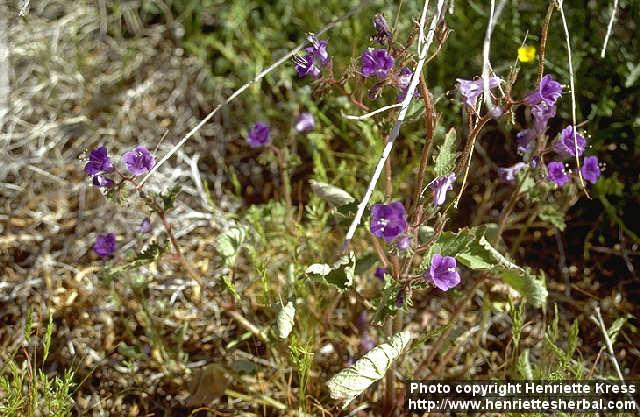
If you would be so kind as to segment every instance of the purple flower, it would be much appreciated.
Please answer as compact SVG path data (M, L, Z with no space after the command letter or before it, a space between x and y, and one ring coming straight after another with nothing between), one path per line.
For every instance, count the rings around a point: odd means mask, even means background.
M374 274L375 277L382 281L384 281L384 276L386 271L385 268L379 267L377 267Z
M435 179L427 186L433 190L433 205L439 206L443 204L446 198L447 191L453 189L453 184L456 180L456 176L455 173L451 173L451 174L444 176L439 177Z
M362 61L362 73L364 77L368 77L375 76L382 79L386 78L393 67L395 62L394 58L390 55L386 49L375 49L369 48L363 52L361 57Z
M576 132L575 135L576 137L574 142L574 127L570 125L563 129L560 136L553 145L554 150L559 154L566 157L572 156L576 157L576 148L578 156L582 155L586 146L586 140L582 135Z
M482 78L475 80L467 80L457 78L457 88L460 93L464 98L464 102L469 106L475 108L476 103L477 99L483 92L484 87ZM489 89L497 88L502 80L498 77L489 77Z
M330 63L330 57L327 51L327 46L328 42L325 40L318 40L315 35L311 34L307 36L307 39L313 46L305 48L305 51L312 57L315 62L319 62L321 65L326 66Z
M144 234L149 233L151 230L151 223L149 218L147 217L145 217L142 221L139 227L139 231Z
M556 115L556 108L555 104L549 104L545 101L541 101L541 102L531 107L531 111L534 118L534 127L537 132L542 132L547 129L548 121Z
M116 244L115 235L112 233L105 234L98 234L95 242L93 246L93 249L96 254L102 257L106 257L110 256L114 254L116 250Z
M107 149L105 146L101 146L90 152L89 156L89 160L86 164L84 169L86 174L89 176L93 176L104 173L109 173L113 171L114 167L111 160L108 156Z
M138 146L126 153L122 157L122 162L126 165L128 170L135 176L140 176L145 174L151 170L155 164L155 159L148 150L148 149L143 146Z
M312 114L310 113L302 112L298 117L295 123L294 127L297 132L301 133L305 133L313 130L315 126L315 122Z
M435 286L444 291L446 291L458 285L461 279L456 267L456 262L455 258L448 256L443 256L440 254L433 254L431 261L431 265L428 271L425 272L424 276L427 280L432 282Z
M563 163L554 161L555 162L549 162L547 166L548 175L548 179L555 183L559 187L563 186L569 182L569 178L565 172Z
M593 184L596 183L601 173L597 156L588 156L584 158L582 167L581 168L581 173L584 179Z
M534 130L530 129L525 129L516 134L517 151L519 155L523 155L528 153L533 150L533 146L535 145L535 141L534 141L536 134Z
M248 135L247 142L251 148L257 148L265 146L270 143L270 130L269 126L265 123L261 122L257 122L254 126L250 131Z
M527 166L527 164L523 162L519 162L508 168L498 168L498 174L501 179L506 182L511 183L515 182L516 177L519 172Z
M387 41L385 40L391 39L392 34L390 29L383 15L381 14L376 14L373 19L373 23L376 34L373 39L383 45Z
M373 235L383 239L386 241L392 241L401 234L405 232L407 228L406 213L404 206L401 202L395 202L388 204L375 204L371 209L370 231Z
M108 188L112 186L113 186L114 182L108 177L105 175L99 174L92 177L92 181L95 186L101 188Z
M541 81L537 91L532 92L527 95L524 100L524 103L530 106L540 104L538 103L544 102L548 105L553 106L562 93L562 88L561 84L554 80L551 75L545 75Z
M310 75L314 78L318 78L320 75L320 69L315 65L313 55L308 53L307 55L294 57L295 68L297 72L299 78L304 78L305 76Z

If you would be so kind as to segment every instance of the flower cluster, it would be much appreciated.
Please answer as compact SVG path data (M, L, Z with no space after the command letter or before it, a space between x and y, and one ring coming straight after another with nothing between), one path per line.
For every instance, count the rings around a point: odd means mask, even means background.
M112 173L116 170L108 154L106 146L101 146L89 152L89 159L84 168L85 173L91 178L94 185L100 188L109 188L113 186L114 182L108 175ZM135 176L140 176L145 174L151 170L155 164L155 159L147 149L143 146L138 146L132 150L127 152L122 155L122 160L129 172Z
M587 142L583 135L582 135L575 130L574 126L570 125L563 129L553 145L553 149L561 159L570 158L574 158L582 156L586 148ZM601 173L597 156L586 156L583 160L580 172L585 181L595 184ZM554 183L560 188L571 180L565 171L563 162L559 161L552 161L547 164L548 179Z
M320 77L321 72L319 66L328 66L331 61L327 49L328 42L325 40L318 40L315 35L311 34L306 38L312 45L304 49L307 54L300 56L295 56L294 61L296 70L299 77L303 78L310 74L314 78Z
M536 143L536 138L546 134L549 122L556 114L557 101L562 95L562 85L554 79L548 74L543 76L536 90L527 94L522 103L529 107L533 120L533 127L524 130L516 134L517 150L529 163L533 167L537 166L538 157L533 155ZM547 178L560 188L570 182L570 173L565 170L565 165L562 161L569 158L574 159L583 155L587 146L587 141L583 135L579 133L573 125L569 125L561 131L549 150L554 152L557 156L556 160L549 161L546 166ZM582 177L588 182L595 183L601 174L597 156L588 156L583 159L581 170ZM516 174L526 166L522 161L511 167L499 169L499 176L507 182L514 182Z
M133 177L123 175L116 169L111 159L105 146L100 146L90 152L87 163L84 168L85 173L91 178L94 185L99 188L110 188L114 186L114 180L109 176L115 173L121 177L120 185L125 180L133 181L134 177L145 175L155 166L155 159L148 149L143 146L137 146L133 149L124 153L121 158L122 162ZM113 233L97 234L93 247L93 251L98 255L103 258L111 256L115 253L117 248L115 236ZM145 218L140 227L141 233L148 233L151 229L150 220Z

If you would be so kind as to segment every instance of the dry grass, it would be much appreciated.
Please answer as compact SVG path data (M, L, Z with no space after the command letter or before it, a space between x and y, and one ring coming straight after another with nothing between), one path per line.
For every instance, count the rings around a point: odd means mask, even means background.
M114 231L118 237L119 261L163 234L161 224L155 224L151 237L142 240L136 232L145 208L135 199L120 207L90 185L82 170L86 151L104 143L115 158L136 144L144 144L162 156L228 93L226 84L211 88L202 62L184 53L179 32L162 24L142 25L136 6L123 2L122 21L100 11L100 3L47 0L31 4L27 17L9 17L10 73L10 107L0 132L0 290L0 362L6 361L24 342L22 335L28 309L35 310L37 331L42 335L48 311L53 311L56 327L47 371L53 375L65 368L75 369L78 388L74 395L77 415L301 415L298 377L288 345L261 342L261 332L273 322L280 301L298 294L300 308L309 315L308 324L300 323L308 350L314 354L304 411L315 416L340 414L328 398L324 382L351 358L361 355L360 336L352 323L365 304L356 294L341 295L313 286L299 293L286 293L298 284L292 264L317 262L318 237L299 227L288 228L273 214L266 233L276 239L291 233L294 244L283 243L265 256L262 282L244 261L235 267L235 285L243 297L237 304L224 290L220 278L230 273L215 250L215 237L234 223L234 214L243 203L224 190L224 166L231 137L224 133L234 118L225 108L214 122L203 127L145 186L148 191L164 191L167 184L179 183L184 191L169 217L186 258L206 281L203 289L196 285L172 258L111 278L104 275L104 265L90 250L97 232ZM477 285L467 281L458 296L436 297L424 292L406 317L407 330L420 334L450 323L437 346L419 346L395 371L398 380L410 376L436 378L502 378L510 375L513 356L525 348L532 349L532 361L545 361L544 332L553 314L530 310L519 351L512 344L512 319L504 310L509 290L488 280ZM596 376L609 374L608 362L596 359L598 344L581 350ZM358 416L375 411L383 389L376 389L358 403ZM620 314L633 309L625 299L606 297L603 308ZM379 292L378 281L358 279L358 293L365 295ZM333 252L340 239L327 232L324 250ZM640 357L632 342L623 339L628 356ZM237 162L242 156L232 155L240 170L254 174L251 166ZM579 284L579 291L597 290L596 284ZM212 169L201 173L203 158ZM550 282L552 289L565 289L560 284ZM210 194L203 188L203 179L210 185ZM576 310L575 318L589 313Z

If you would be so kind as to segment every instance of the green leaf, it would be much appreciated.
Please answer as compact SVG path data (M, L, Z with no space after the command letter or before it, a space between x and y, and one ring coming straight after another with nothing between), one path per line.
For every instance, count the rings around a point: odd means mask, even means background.
M532 380L534 379L533 372L529 357L529 349L524 349L520 354L518 358L517 367L521 379Z
M541 206L541 208L538 217L543 221L551 224L561 231L565 229L566 225L565 220L565 215L556 204L545 204Z
M411 350L412 351L419 348L429 340L439 335L443 332L447 330L449 326L449 324L446 325L438 326L430 330L420 337L414 341L412 345Z
M457 156L456 149L456 132L454 128L451 128L447 133L435 159L434 171L436 176L443 176L451 173L454 169Z
M481 232L478 228L466 228L460 229L457 233L451 232L443 232L429 250L427 254L422 260L427 263L423 267L428 266L433 254L438 253L444 256L452 256L457 257L458 254L468 252L470 247L471 243L478 239Z
M277 318L277 336L281 339L287 339L293 328L296 309L292 302L288 302L280 311Z
M607 331L608 337L610 338L612 345L614 344L620 331L622 327L626 322L628 320L629 316L624 316L626 317L620 317L614 321L614 322L611 326Z
M324 280L328 283L342 290L352 287L354 282L354 273L356 265L356 258L354 253L350 252L349 254L342 257L335 263L331 266L327 264L314 264L308 267L305 272L313 277L325 279Z
M246 238L246 227L244 226L236 225L231 227L217 237L215 246L217 251L223 256L225 266L229 267L235 264L236 257Z
M169 211L174 206L176 199L178 195L181 190L181 186L178 184L174 184L167 192L160 195L163 202L163 208L165 212Z
M381 296L374 303L377 307L371 323L379 325L383 324L386 318L394 315L399 309L396 305L396 301L400 288L399 283L389 276L385 274L384 279L384 285ZM409 300L405 300L405 306L408 301Z
M222 280L226 287L238 302L241 298L234 284L228 275L222 275Z
M134 258L122 264L105 269L105 273L107 277L112 277L125 271L137 268L144 265L147 265L158 260L167 250L166 244L162 244L152 241L148 246L148 247L141 252L136 254Z
M371 269L375 265L379 262L378 257L375 253L370 253L360 257L357 261L357 265L354 271L355 275L362 275Z
M548 293L545 282L544 277L538 278L524 270L504 270L501 275L503 280L517 291L530 302L534 306L540 307L546 304L546 300Z
M317 181L312 179L310 182L312 190L318 197L327 202L334 207L338 207L346 205L355 201L355 199L346 191L327 183Z
M388 343L381 344L367 353L361 358L357 360L353 366L344 369L328 380L328 386L331 398L341 401L343 410L354 399L361 394L373 383L383 378L393 361L397 359L409 344L412 338L410 332L399 332L394 335Z
M492 271L501 276L506 283L510 285L531 303L537 306L544 306L548 294L543 280L538 279L523 268L519 266L493 246L485 236L485 234L495 234L492 224L471 228L462 229L456 233L450 232L442 233L423 259L421 265L421 269L427 269L430 264L432 255L436 253L455 257L460 263L473 270L479 270Z

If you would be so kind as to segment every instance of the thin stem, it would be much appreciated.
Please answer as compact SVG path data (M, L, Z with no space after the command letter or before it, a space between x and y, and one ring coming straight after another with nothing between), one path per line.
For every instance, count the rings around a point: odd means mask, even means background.
M283 150L273 144L270 146L276 155L282 184L282 190L285 200L286 205L289 209L293 207L291 193L290 181L286 169L286 163L285 156Z
M167 220L164 210L160 209L156 211L162 223L173 247L179 262L184 268L191 277L193 279L203 288L203 283L200 277L192 267L186 260L174 235L171 224Z
M436 26L440 19L443 10L444 0L439 1L428 31L425 38L424 28L428 6L428 0L425 1L420 21L420 34L418 48L420 57L415 69L396 121L389 134L387 143L375 169L366 192L358 206L356 214L347 232L342 247L342 251L346 250L351 240L355 234L357 227L360 223L365 210L378 181L385 163L393 147L394 141L398 137L402 123L403 123L418 83L419 77L427 57L427 53L435 35Z
M555 0L551 0L548 7L547 12L542 29L540 40L539 60L538 69L538 84L542 79L544 70L546 45L551 17L556 6L555 4Z
M480 119L475 127L471 131L463 152L463 158L460 163L457 170L459 175L464 167L464 173L460 190L454 201L453 206L457 208L458 204L466 186L469 171L475 142L481 130L487 122L491 119L491 115L487 113Z
M384 395L384 415L388 416L392 415L395 404L394 370L392 366L387 372L385 376L384 383L385 388ZM385 335L387 336L387 340L391 339L393 335L393 317L387 317L385 324Z
M413 202L414 219L412 224L419 224L422 211L419 203L421 190L423 190L424 180L433 142L434 121L433 114L433 104L427 86L425 79L424 74L420 74L420 79L419 90L425 105L425 142L423 146L417 177L414 189Z
M452 316L447 324L447 329L439 335L430 352L427 358L422 361L415 374L417 377L426 368L433 363L435 358L444 342L453 329L456 322L459 317L465 310L469 301L470 301L479 285L484 281L484 275L482 275L474 284L467 294L467 296L457 304L454 308Z

